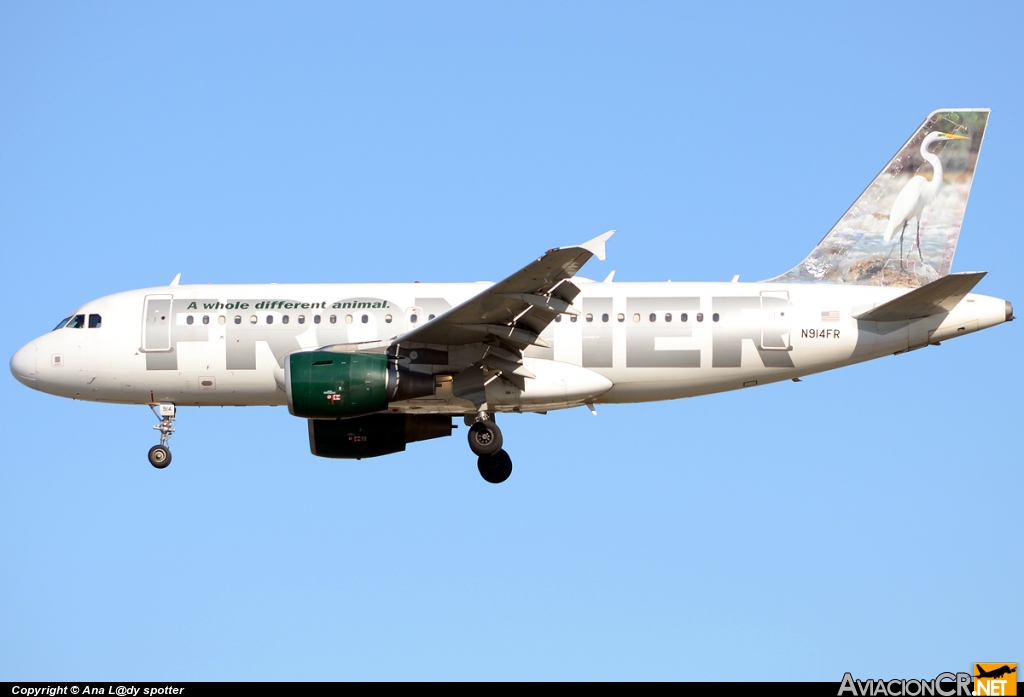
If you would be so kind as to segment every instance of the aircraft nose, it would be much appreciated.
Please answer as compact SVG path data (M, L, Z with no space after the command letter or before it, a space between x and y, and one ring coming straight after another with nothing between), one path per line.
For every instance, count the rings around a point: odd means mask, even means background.
M15 353L10 362L10 370L13 376L21 383L33 389L37 389L36 348L33 342L24 346Z

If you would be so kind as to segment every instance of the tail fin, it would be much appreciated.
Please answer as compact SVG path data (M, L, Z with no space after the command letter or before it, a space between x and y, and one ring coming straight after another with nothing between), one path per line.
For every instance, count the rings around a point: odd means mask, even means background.
M953 109L933 112L802 263L771 281L835 283L906 287L916 287L949 275L989 114L989 109Z

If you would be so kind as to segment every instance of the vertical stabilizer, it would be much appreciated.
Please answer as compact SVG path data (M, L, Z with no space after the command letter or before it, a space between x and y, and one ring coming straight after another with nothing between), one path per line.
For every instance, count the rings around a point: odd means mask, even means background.
M989 114L989 109L947 109L933 112L802 263L771 281L837 283L906 287L916 287L949 275Z

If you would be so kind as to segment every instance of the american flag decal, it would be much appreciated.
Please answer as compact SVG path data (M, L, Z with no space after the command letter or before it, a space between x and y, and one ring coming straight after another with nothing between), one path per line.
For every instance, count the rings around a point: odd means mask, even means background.
M821 321L826 322L838 322L840 318L839 317L839 311L833 310L831 311L822 311L821 316Z

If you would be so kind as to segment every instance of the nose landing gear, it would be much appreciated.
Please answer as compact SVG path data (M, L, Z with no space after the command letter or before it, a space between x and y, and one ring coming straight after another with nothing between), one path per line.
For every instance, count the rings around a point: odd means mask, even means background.
M173 424L176 414L175 405L170 403L162 403L158 405L149 405L161 423L153 427L161 433L161 441L159 445L154 446L149 450L148 457L150 464L157 469L166 468L171 462L172 456L167 444L168 440L175 431Z
M501 432L491 416L485 412L480 412L477 416L475 421L470 425L468 437L470 448L474 454L478 455L478 470L485 481L496 484L506 481L512 472L512 461L507 452L502 449L503 440Z

